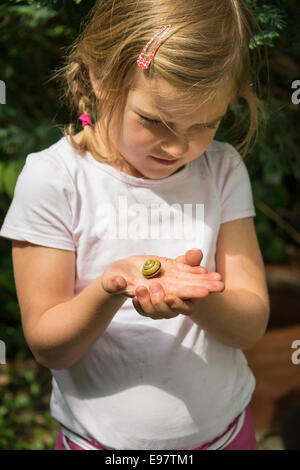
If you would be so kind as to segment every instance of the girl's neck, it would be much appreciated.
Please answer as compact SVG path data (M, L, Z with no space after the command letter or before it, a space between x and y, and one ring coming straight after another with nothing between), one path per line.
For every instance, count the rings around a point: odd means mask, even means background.
M128 164L123 158L118 164L112 161L106 160L108 161L101 160L91 153L90 153L93 158L97 161L101 161L102 163L106 163L108 164L119 171L126 173L126 174L140 178L143 178L144 176L138 172L135 168ZM80 143L84 131L82 130L77 134L73 137L75 142L78 144ZM102 147L98 145L100 148Z

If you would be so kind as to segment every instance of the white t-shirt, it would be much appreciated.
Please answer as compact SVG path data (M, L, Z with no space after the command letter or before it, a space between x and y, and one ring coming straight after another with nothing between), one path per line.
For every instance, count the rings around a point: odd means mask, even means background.
M215 250L220 224L239 218L255 216L251 187L247 170L238 152L229 144L213 141L206 152L169 177L158 180L152 180L130 176L96 160L89 152L79 156L64 137L47 149L28 155L25 165L17 180L13 199L0 232L3 237L76 252L76 278L74 295L78 295L85 287L98 278L107 266L116 260L135 254L148 254L173 258L184 254L189 248L200 248L204 255L202 264L210 272L215 270ZM72 367L59 371L53 370L53 390L51 400L51 413L65 428L112 449L187 449L201 445L221 434L250 401L255 387L255 380L242 351L226 346L206 333L188 317L183 315L170 319L155 320L138 315L129 297L117 313L104 333L89 351Z

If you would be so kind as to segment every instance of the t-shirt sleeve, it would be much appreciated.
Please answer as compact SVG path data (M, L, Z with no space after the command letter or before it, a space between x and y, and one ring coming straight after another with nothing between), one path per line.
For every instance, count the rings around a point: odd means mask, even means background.
M220 183L221 213L221 223L231 221L240 218L250 217L256 215L253 199L252 189L248 172L245 164L237 150L231 144L227 144L220 176Z
M41 156L38 152L29 155L16 183L13 199L6 215L0 231L0 236L10 239L28 242L44 246L75 251L75 246L72 234L72 210L71 203L73 188L71 179L64 167L51 160L51 156Z

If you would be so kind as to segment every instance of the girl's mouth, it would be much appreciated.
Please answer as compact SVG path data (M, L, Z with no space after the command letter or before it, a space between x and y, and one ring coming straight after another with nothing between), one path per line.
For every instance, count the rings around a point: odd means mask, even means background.
M157 158L153 156L151 156L152 159L156 161L156 162L161 164L164 165L169 165L167 166L173 165L179 160L177 159L170 160Z

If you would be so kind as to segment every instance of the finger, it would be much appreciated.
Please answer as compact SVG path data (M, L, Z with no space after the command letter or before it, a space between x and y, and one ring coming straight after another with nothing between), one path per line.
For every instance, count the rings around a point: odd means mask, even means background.
M116 276L113 281L115 286L116 286L116 290L123 290L127 287L127 283L125 279L121 276Z
M171 310L179 311L180 313L184 315L188 315L191 313L192 301L188 300L183 300L176 296L168 297L168 295L165 299L166 304L168 305Z
M164 315L156 313L156 312L152 314L147 314L145 313L140 305L138 300L136 296L133 300L133 303L135 308L138 313L145 317L151 318L155 320L168 319L173 318L179 315L181 313L179 312L171 312L173 313L169 315L165 314Z
M143 286L139 286L136 290L137 298L140 307L144 313L144 316L150 317L153 319L162 319L163 317L156 310L152 304L150 294L148 290L148 289Z
M203 298L208 296L210 292L207 288L200 286L181 286L183 287L179 287L176 291L176 295L181 299L185 301L186 300L192 299Z
M133 300L133 304L137 312L141 315L145 317L155 319L153 320L165 319L169 319L177 316L178 314L179 316L179 312L173 312L170 314L160 314L155 311L154 313L145 313L145 312L141 306L137 297L134 297Z
M150 286L150 292L151 302L153 307L158 314L163 316L163 318L173 318L173 317L178 315L180 313L174 311L166 304L165 299L165 293L163 287L159 284L161 283L152 283Z
M152 311L150 303L150 295L148 289L144 286L138 286L136 289L136 296L139 303L141 307L146 314L150 314Z
M224 283L222 280L222 276L218 273L197 274L187 273L177 273L177 280L178 286L180 283L182 287L186 286L191 287L203 287L207 289L211 292L220 292L224 290ZM173 293L176 294L176 292Z
M177 257L176 256L175 261L182 263L185 263L185 255L181 255Z
M151 317L153 319L173 318L179 314L179 312L175 312L171 310L163 300L165 295L163 289L159 283L155 283L150 286L151 294L147 289L142 286L140 286L136 289L137 297L140 307L143 311L144 315ZM158 289L155 293L155 286Z
M177 268L179 271L188 272L195 274L206 274L208 273L206 269L207 268L205 268L201 266L191 266L180 261L177 261Z
M137 312L141 315L145 317L148 317L149 315L145 313L139 303L137 296L135 296L132 300L133 305Z
M225 287L224 283L220 281L216 281L215 283L205 284L201 282L201 286L190 286L192 285L186 286L180 286L176 291L176 295L180 298L184 300L189 299L193 299L206 297L212 293L220 293L224 291Z
M208 274L212 277L212 278L216 280L220 280L221 282L222 278L222 275L220 273L216 272L212 272Z
M185 257L185 263L191 266L195 266L200 265L201 262L203 258L203 254L201 250L196 248L195 249L191 249L186 252Z
M202 279L201 281L201 285L198 286L206 289L211 293L218 293L223 292L223 291L225 287L224 283L222 281L211 279Z
M194 248L186 251L185 255L178 256L178 257L174 259L179 262L184 263L191 266L195 266L200 265L201 262L203 258L203 253L200 249L196 248Z
M127 284L126 280L121 276L110 276L106 281L104 287L106 291L112 294L119 293L126 288Z
M175 279L179 282L189 285L201 285L202 282L209 282L222 281L222 277L221 274L214 272L210 273L206 273L196 272L199 267L190 267L190 269L196 269L194 273L184 269L178 270L175 274L174 271L170 272L170 276L170 281ZM168 276L169 274L166 270L166 276Z

